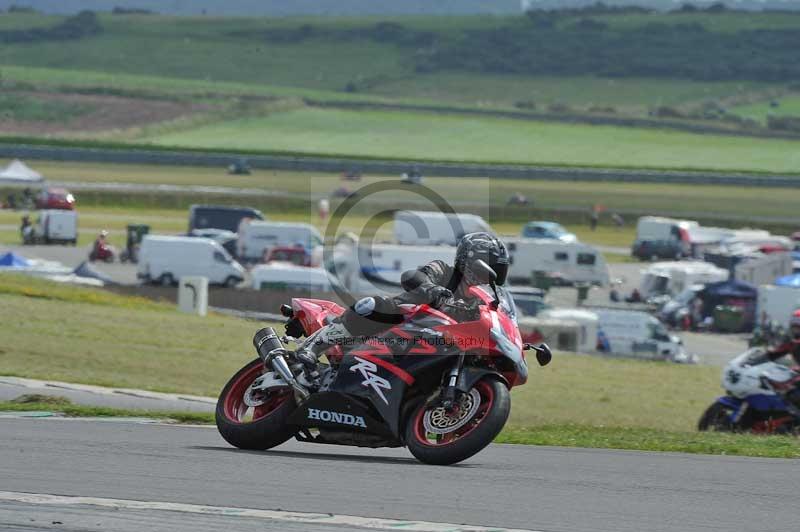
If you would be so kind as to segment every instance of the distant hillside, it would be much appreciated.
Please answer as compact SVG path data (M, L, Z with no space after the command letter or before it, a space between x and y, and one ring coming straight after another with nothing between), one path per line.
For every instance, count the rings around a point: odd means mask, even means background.
M595 0L369 0L227 0L223 2L216 0L0 0L0 9L8 9L11 5L28 6L45 13L72 14L82 10L111 11L114 7L146 9L164 14L183 15L252 16L329 15L343 16L366 15L410 15L507 14L519 13L523 4L536 8L548 9L583 6L594 3ZM701 6L707 6L719 0L694 0L685 2L677 0L604 0L607 5L638 5L661 10L671 10L685 3ZM787 9L800 10L800 0L735 0L726 3L739 9Z

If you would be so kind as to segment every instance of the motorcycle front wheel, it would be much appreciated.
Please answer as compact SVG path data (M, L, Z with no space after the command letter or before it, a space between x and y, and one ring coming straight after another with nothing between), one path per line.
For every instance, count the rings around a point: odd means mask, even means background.
M436 402L423 402L413 412L405 429L405 441L411 453L421 462L437 465L450 465L464 460L474 455L490 444L503 428L510 414L510 393L506 385L494 378L484 378L476 383L468 393L462 394L455 409L449 413Z
M253 383L264 371L263 361L255 359L237 372L224 387L218 399L215 415L216 424L220 434L228 443L240 449L263 450L282 444L293 436L295 431L286 423L295 406L294 398L291 392L284 390L265 394L253 392L250 388Z
M735 429L730 417L732 412L731 408L718 402L715 402L705 410L698 423L698 431L731 432Z

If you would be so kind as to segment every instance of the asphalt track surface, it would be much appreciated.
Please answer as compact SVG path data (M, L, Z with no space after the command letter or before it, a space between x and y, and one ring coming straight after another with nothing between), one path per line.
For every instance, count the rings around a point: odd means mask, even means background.
M524 446L494 445L459 466L437 467L417 463L404 448L373 450L290 442L270 452L248 452L231 449L212 428L166 426L75 420L0 419L0 493L0 514L0 529L17 531L46 530L293 530L320 531L358 529L357 525L331 525L325 519L386 518L544 531L597 532L779 531L795 525L798 511L790 495L796 491L800 462L788 460ZM168 510L171 503L324 514L310 517L302 525L268 517L244 517L224 509L213 515ZM117 511L99 504L35 504L16 499L27 493L93 497L123 501ZM146 500L161 506L145 510L130 506ZM376 528L403 530L400 525Z

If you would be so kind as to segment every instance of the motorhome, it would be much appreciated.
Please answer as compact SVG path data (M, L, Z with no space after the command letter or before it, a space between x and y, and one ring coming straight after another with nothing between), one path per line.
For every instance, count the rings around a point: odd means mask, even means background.
M534 271L558 273L565 283L589 283L603 286L609 284L609 273L607 264L602 254L590 245L578 242L569 243L551 239L530 239L513 237L504 239L507 245L511 259L509 270L509 282L523 284L531 284Z
M705 284L729 280L729 271L709 263L698 261L682 261L680 262L657 262L641 272L640 291L643 298L662 295L668 295L675 296L691 286L697 284Z
M250 272L253 288L257 290L271 290L317 292L329 292L334 289L327 271L323 268L304 267L285 262L274 262L267 264L255 266Z
M146 282L154 282L166 285L175 284L182 276L202 276L208 278L210 284L235 286L244 280L244 270L220 244L210 239L199 237L146 235L143 240L139 252L139 259L137 277Z
M475 232L488 232L494 234L489 224L478 215L462 213L451 214L434 211L397 211L394 217L394 238L397 243L405 245L456 245L463 235Z
M261 221L252 221L242 224L239 232L237 244L237 257L241 260L249 262L256 262L261 260L266 252L275 247L296 246L302 246L311 253L314 249L322 245L322 236L317 228L309 224L302 223Z

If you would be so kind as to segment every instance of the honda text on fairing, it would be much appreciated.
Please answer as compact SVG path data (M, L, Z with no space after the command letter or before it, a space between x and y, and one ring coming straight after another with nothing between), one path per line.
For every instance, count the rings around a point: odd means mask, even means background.
M788 434L797 433L800 429L800 410L797 405L800 400L800 372L772 361L764 350L756 348L746 352L732 360L723 370L722 385L728 394L717 399L704 413L698 423L698 430L730 431L775 434Z
M451 299L438 310L428 305L402 305L404 321L372 337L362 337L330 347L326 353L327 364L318 363L311 383L306 369L270 327L260 330L253 339L259 356L234 375L221 392L216 411L217 426L222 436L233 446L244 449L269 449L294 437L304 442L376 447L407 447L419 461L434 464L452 464L468 458L487 446L501 432L510 412L510 388L526 383L529 374L523 351L534 348L538 362L544 366L552 358L546 344L535 347L522 342L513 302L506 290L493 284L468 288L472 303ZM294 299L281 310L286 317L299 320L308 336L342 314L345 309L333 302L311 299Z

